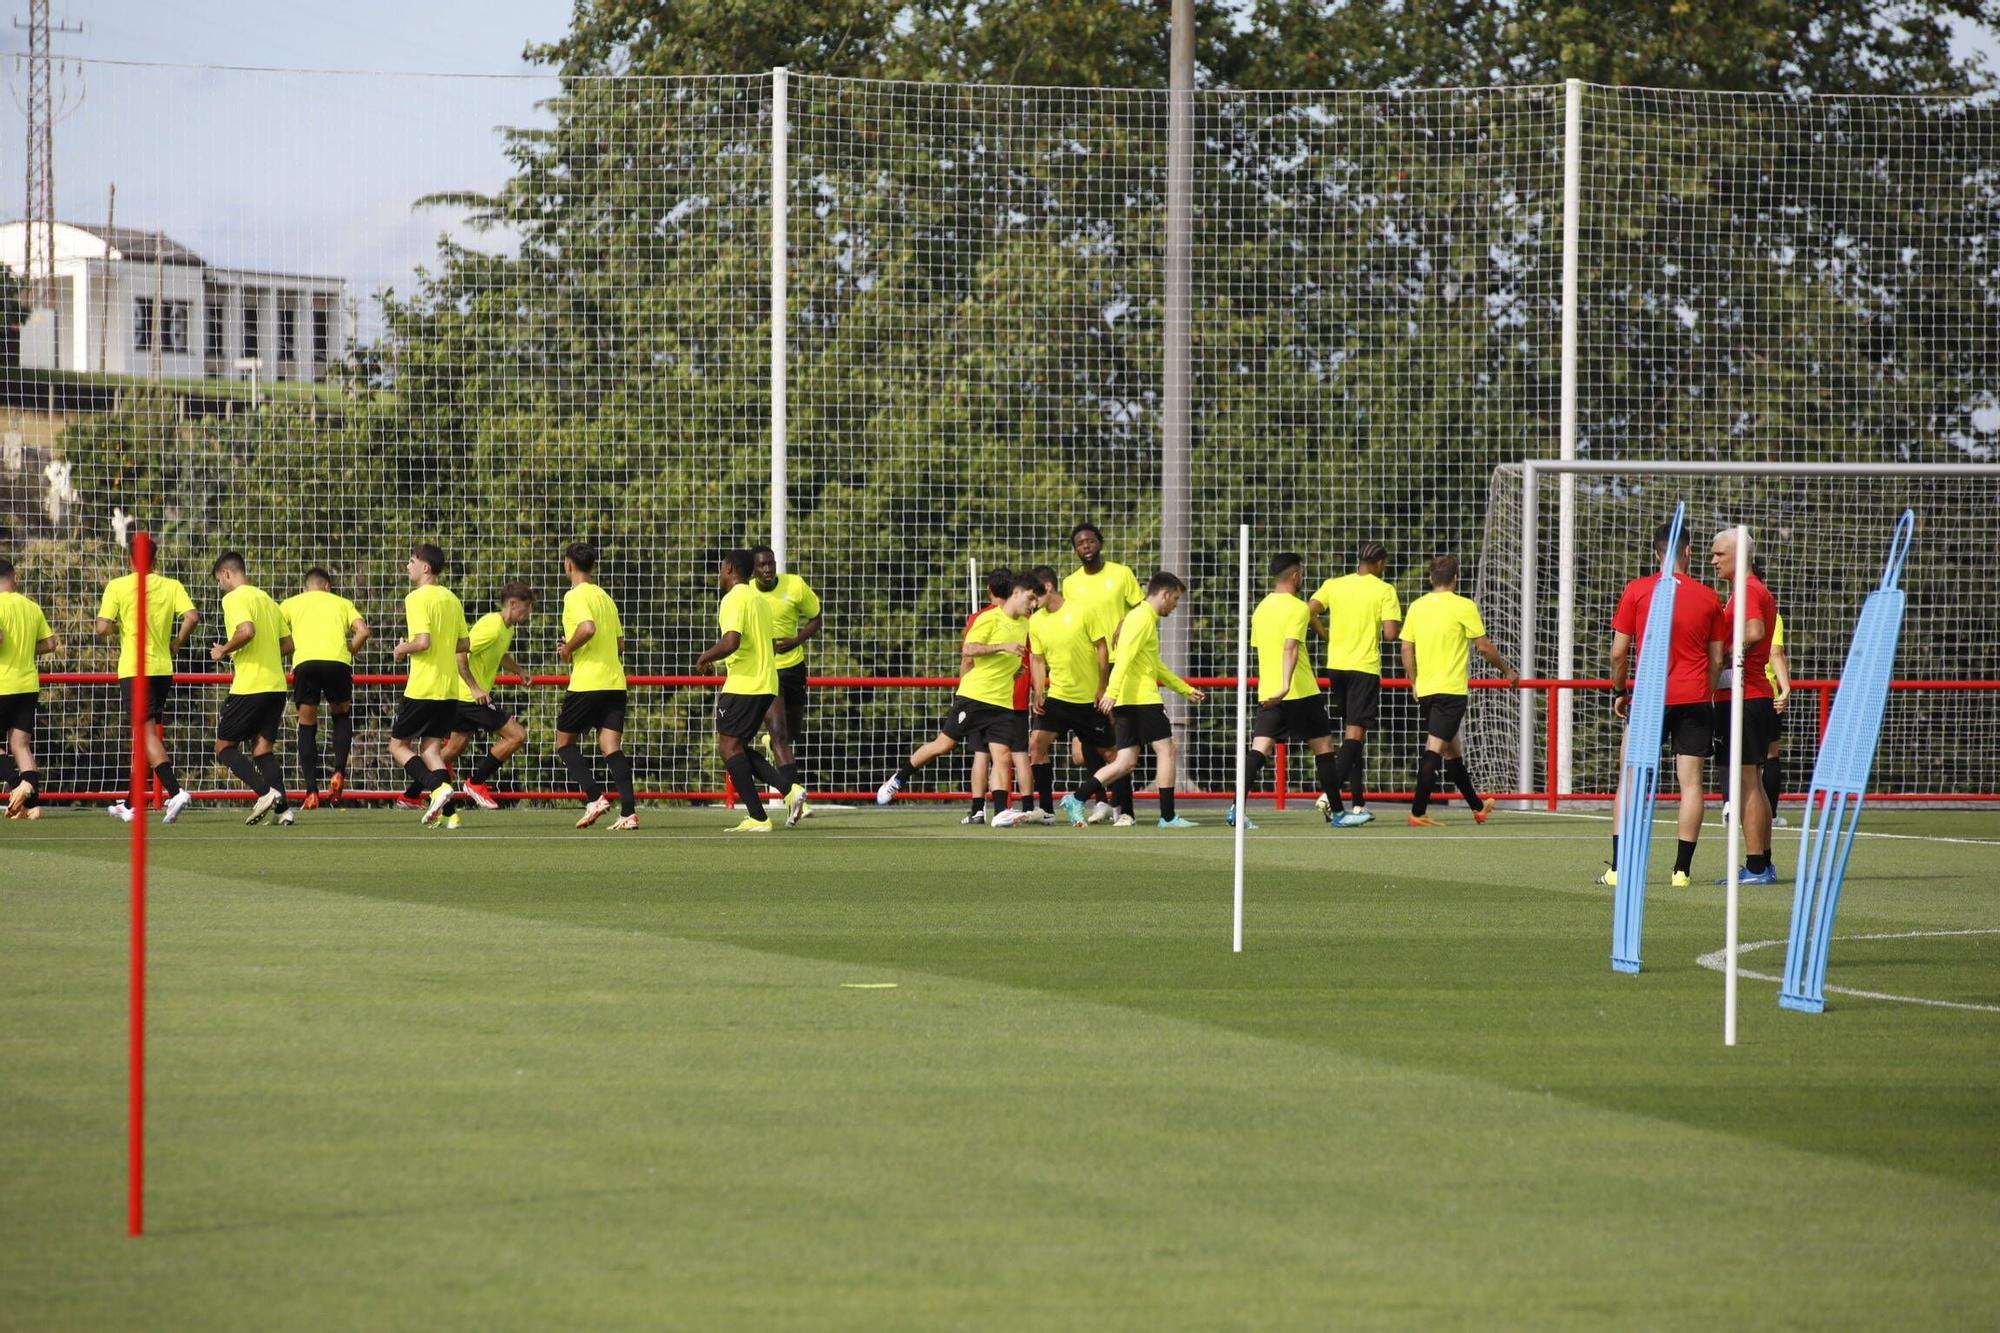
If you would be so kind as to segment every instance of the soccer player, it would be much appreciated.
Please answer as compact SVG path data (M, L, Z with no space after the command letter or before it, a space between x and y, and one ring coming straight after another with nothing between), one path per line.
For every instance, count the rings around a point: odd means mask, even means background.
M511 654L513 632L530 620L537 596L525 581L513 580L501 587L499 609L483 616L469 629L468 638L472 683L459 681L457 714L452 733L441 750L447 770L466 748L475 732L489 736L489 748L460 789L462 795L484 810L499 808L489 784L508 758L525 742L527 733L518 719L494 702L481 704L473 697L472 684L484 688L491 697L496 676L502 670L524 679L527 674Z
M55 652L59 644L40 606L19 592L16 567L11 560L0 558L0 741L4 741L4 750L0 750L0 790L5 790L7 818L39 819L40 772L32 747L41 681L35 658Z
M1071 738L1072 756L1077 764L1095 769L1109 764L1115 756L1113 731L1099 707L1110 679L1109 639L1115 626L1109 603L1101 601L1077 604L1063 594L1058 576L1052 567L1038 566L1030 575L1042 588L1041 606L1028 621L1032 687L1030 749L1032 788L1046 812L1053 810L1054 744L1066 736ZM1101 802L1093 812L1093 819L1109 818L1110 808ZM1123 780L1128 801L1129 778Z
M1013 758L1014 785L1022 800L1022 812L1032 809L1033 780L1029 762L1030 744L1028 726L1030 683L1028 664L1024 656L1017 670L1013 684L1013 709L1017 724L1006 738ZM971 762L971 807L960 822L968 825L986 822L985 797L988 790L989 756L985 749L974 752ZM967 634L980 618L997 611L1011 594L1016 578L1014 571L1001 567L989 572L986 583L989 600L986 606L966 617L965 626ZM970 669L972 659L962 654L960 664L961 676ZM1005 793L1006 776L1003 772L997 785Z
M1744 704L1742 750L1727 760L1741 766L1742 808L1739 814L1747 860L1740 883L1774 884L1778 877L1771 858L1771 808L1765 796L1760 769L1778 732L1774 685L1765 672L1771 653L1770 632L1779 614L1776 601L1764 583L1753 573L1747 573L1742 589L1734 589L1722 609L1724 633L1733 637L1735 598L1744 597L1745 619L1742 685ZM1720 580L1734 583L1737 531L1731 527L1716 534L1711 547L1712 562ZM1719 687L1714 697L1718 732L1726 735L1731 690ZM1754 540L1745 556L1755 559Z
M1078 603L1080 607L1101 601L1109 605L1114 621L1112 648L1116 648L1116 636L1127 613L1138 606L1144 597L1131 567L1104 559L1102 533L1093 522L1082 522L1072 529L1070 544L1080 566L1064 579L1062 589L1066 600Z
M1117 657L1098 709L1113 719L1115 756L1062 801L1062 809L1076 827L1086 823L1084 801L1103 798L1108 784L1135 771L1141 745L1150 745L1154 753L1156 792L1160 803L1159 828L1194 828L1195 824L1175 812L1175 788L1177 746L1159 689L1161 683L1198 704L1206 693L1189 685L1164 665L1159 656L1158 623L1175 612L1186 586L1175 574L1160 570L1149 580L1144 599L1125 615L1116 635Z
M1770 653L1766 668L1766 679L1773 691L1772 703L1775 716L1775 732L1760 771L1773 826L1784 827L1788 822L1777 813L1783 789L1784 767L1783 752L1787 726L1787 708L1792 690L1792 676L1786 642L1785 618L1779 613L1774 620ZM1759 569L1758 578L1764 577Z
M1382 543L1371 541L1360 544L1355 572L1323 582L1308 601L1314 630L1327 640L1326 664L1329 672L1329 692L1338 707L1345 730L1335 757L1335 788L1325 804L1325 813L1338 827L1355 827L1374 818L1365 806L1365 741L1379 714L1382 643L1398 641L1402 611L1395 589L1382 578L1389 552ZM1351 793L1351 809L1342 808L1338 792L1344 787Z
M771 609L779 695L773 706L774 716L784 729L782 743L776 730L771 732L772 758L782 778L777 789L788 793L800 784L797 750L802 737L807 701L807 673L804 644L819 633L824 623L822 600L799 574L778 572L774 549L761 545L752 549L755 586ZM788 827L812 814L810 803L800 803L788 811Z
M273 746L283 722L287 695L283 658L296 650L278 603L248 581L244 556L231 550L216 559L210 574L223 591L222 624L230 635L210 648L210 658L217 663L231 661L233 674L230 690L217 722L215 749L216 760L257 795L245 824L257 825L275 808L278 826L289 827L297 817L287 798L282 766Z
M1679 794L1677 849L1671 883L1676 887L1688 887L1704 809L1704 762L1713 749L1714 723L1713 693L1723 663L1725 630L1717 597L1709 585L1688 576L1691 539L1684 530L1675 557L1675 599L1673 617L1666 636L1667 678L1663 732L1673 751ZM1630 580L1622 593L1613 618L1609 676L1613 685L1614 711L1620 719L1628 719L1632 695L1627 682L1643 646L1646 617L1659 576L1656 566L1664 557L1673 525L1664 523L1656 530L1653 548L1656 573ZM1601 885L1616 887L1617 833L1613 833L1611 867L1600 878ZM1622 794L1614 804L1614 828L1622 805Z
M172 691L174 657L183 650L200 618L183 583L154 571L147 578L147 660L142 666L148 678L148 701L144 735L148 761L168 798L162 812L163 825L177 820L192 799L180 784L164 738L162 720L167 700ZM124 689L124 716L130 718L137 687L132 683L142 667L137 658L137 609L138 577L136 572L110 580L104 590L93 628L99 639L116 634L120 640L118 672ZM109 814L127 823L136 815L122 799L109 806Z
M1311 608L1301 596L1304 562L1298 553L1284 552L1270 559L1271 590L1252 613L1251 638L1257 653L1258 701L1253 740L1246 755L1246 790L1255 788L1264 764L1278 742L1287 738L1305 743L1314 757L1316 778L1331 809L1340 805L1340 770L1332 741L1331 728L1310 659ZM1352 827L1368 821L1343 810L1334 823L1340 827ZM1243 818L1247 829L1256 827L1232 804L1226 818L1230 822Z
M993 827L1012 755L1010 740L1018 724L1013 710L1014 680L1029 638L1026 618L1036 609L1040 587L1029 574L1016 574L998 611L975 618L961 643L963 674L937 736L914 752L906 763L880 785L876 794L877 805L889 805L914 772L964 743L985 749L990 753L989 784L983 818Z
M392 758L428 796L421 822L429 827L459 828L453 788L441 751L457 720L460 683L470 687L474 703L491 704L490 694L471 675L469 633L460 599L440 582L447 562L444 552L431 542L412 546L405 572L414 588L404 599L407 635L392 648L392 658L409 662L404 694L391 724L389 750Z
M279 604L297 651L293 659L293 699L297 712L298 746L305 792L303 808L310 811L322 804L319 792L319 711L323 700L333 720L333 761L326 801L337 801L344 790L352 746L352 659L372 635L372 629L352 602L331 590L332 579L327 570L316 566L305 573L302 591Z
M562 636L556 649L559 659L571 664L570 683L555 726L555 752L586 797L586 806L575 826L580 829L591 826L611 808L577 742L582 733L594 730L620 803L620 818L609 827L624 832L638 829L631 760L621 751L627 704L627 679L622 663L622 623L614 601L593 578L600 551L588 542L576 542L564 550L563 567L570 586L563 599Z
M1480 798L1465 763L1458 738L1469 694L1468 647L1473 648L1512 685L1519 682L1519 674L1492 643L1474 602L1456 593L1460 564L1454 555L1440 555L1431 562L1429 577L1432 591L1412 603L1400 631L1401 660L1427 731L1426 747L1420 755L1416 788L1408 823L1413 826L1437 826L1440 822L1426 813L1430 797L1439 785L1440 771L1461 791L1477 823L1484 824L1497 803Z
M760 730L770 727L774 749L786 741L783 711L773 711L779 697L771 606L753 584L755 564L751 550L726 551L719 564L718 585L724 593L718 609L719 638L696 659L695 670L706 671L719 664L727 669L715 709L718 753L747 814L727 833L768 833L772 828L761 797L764 783L785 794L789 826L797 824L805 797L805 788L784 775L751 745Z

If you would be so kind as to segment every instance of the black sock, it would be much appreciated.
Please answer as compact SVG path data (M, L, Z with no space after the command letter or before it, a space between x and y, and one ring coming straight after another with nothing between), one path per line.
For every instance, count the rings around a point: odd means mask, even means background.
M333 750L331 772L345 774L351 759L353 732L351 715L344 713L333 716Z
M767 818L750 756L747 752L740 751L725 760L725 767L739 799L743 804L749 817L761 821Z
M1762 764L1760 774L1770 810L1776 815L1783 784L1784 762L1782 757L1766 757Z
M1431 795L1437 786L1442 760L1437 752L1426 749L1420 756L1418 767L1416 790L1412 804L1412 815L1422 816L1426 813Z
M271 788L259 771L257 765L237 746L230 746L217 753L217 761L260 797Z
M21 779L21 772L10 753L0 748L0 791L11 790Z
M1157 791L1160 810L1160 818L1169 821L1176 817L1175 804L1175 791L1169 787L1159 787Z
M774 789L781 795L790 789L778 767L759 751L746 751L751 760L753 774L757 780L770 789Z
M1749 872L1756 874L1762 874L1771 867L1771 856L1768 851L1764 853L1751 853L1746 855L1746 867Z
M298 747L303 785L308 792L316 792L318 788L319 760L318 743L318 728L316 724L299 723L297 729Z
M968 810L969 814L979 815L983 813L984 805L984 795L974 792L970 798Z
M1360 808L1366 802L1365 777L1365 742L1361 740L1344 740L1342 748L1353 747L1351 764L1347 770L1351 808Z
M448 767L441 767L431 771L426 784L428 790L434 791L440 786L452 786L453 778ZM440 809L440 817L449 816L457 811L458 803L455 795L448 797Z
M1363 742L1344 738L1334 752L1333 782L1335 790L1329 799L1335 804L1339 804L1338 791L1347 786L1351 779L1358 781L1356 775L1362 758ZM1353 797L1354 804L1361 804L1358 788Z
M992 824L998 811L1005 803L1004 793L989 791L984 800L984 811L986 822Z
M471 774L470 782L483 785L490 782L498 774L505 761L490 750L481 758Z
M1314 757L1316 781L1329 803L1329 814L1337 815L1344 812L1341 796L1339 774L1339 759L1336 752L1328 752Z
M169 798L180 794L181 788L173 763L168 760L154 766L153 771L160 782L163 790Z
M407 783L403 794L406 799L419 799L423 796L420 780L413 778Z
M914 766L905 761L898 769L895 775L899 786L907 786L917 770Z
M1034 789L1038 797L1041 808L1046 812L1053 812L1054 763L1052 762L1031 765Z
M1121 813L1130 816L1135 814L1134 797L1134 785L1131 776L1127 775L1116 780L1111 785L1109 793L1113 803Z
M1019 793L1016 800L1017 807L1024 814L1032 812L1035 807L1035 792L1031 781L1029 788Z
M1452 783L1464 796L1469 810L1478 811L1483 804L1467 768L1462 758L1453 758L1445 763L1445 771Z
M410 779L404 795L411 797L421 797L426 792L431 770L419 755L414 755L403 763L403 768Z
M31 790L24 804L24 808L34 808L40 804L39 788L40 784L40 775L38 770L20 770L18 781L26 782Z
M279 796L277 807L282 810L288 805L285 780L281 762L274 750L255 758L256 766L270 788L278 792Z
M1071 794L1080 802L1101 801L1106 797L1106 787L1093 773L1085 779Z
M777 766L780 779L780 785L779 790L787 794L796 786L800 785L798 763L793 762Z
M587 802L595 802L602 794L602 790L595 779L590 762L583 755L578 745L574 742L559 748L556 752L574 784L582 791Z
M636 800L634 792L633 767L629 756L621 749L606 757L612 783L619 796L621 816L630 816L636 813Z
M1674 867L1675 871L1685 873L1691 871L1692 861L1697 845L1697 841L1683 840L1677 840L1676 849L1676 857Z
M1612 855L1611 862L1614 868L1617 864L1619 844L1619 835L1614 833L1611 837L1612 851Z
M1244 789L1246 793L1256 791L1267 756L1252 746L1245 753L1245 772Z

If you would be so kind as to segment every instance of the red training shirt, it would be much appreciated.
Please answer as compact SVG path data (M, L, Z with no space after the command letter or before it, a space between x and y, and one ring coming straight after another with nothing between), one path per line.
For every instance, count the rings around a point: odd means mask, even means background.
M1715 591L1706 584L1686 575L1676 575L1676 590L1671 627L1665 704L1671 706L1709 701L1709 643L1728 640L1728 631ZM1653 593L1661 576L1657 573L1631 580L1623 591L1611 626L1615 631L1629 635L1633 642L1632 670L1636 675L1646 619Z
M1763 638L1745 651L1743 669L1743 696L1747 699L1772 699L1776 695L1766 671L1778 614L1775 598L1756 575L1745 574L1746 620L1762 620ZM1734 596L1722 609L1722 638L1728 643L1733 636ZM1730 690L1718 690L1715 697L1719 703L1730 699Z
M1024 644L1021 664L1014 681L1014 698L1013 707L1017 710L1027 709L1030 705L1032 678L1028 668L1026 648ZM965 632L969 632L974 622L989 613L998 609L999 603L990 603L985 607L967 616L964 626Z

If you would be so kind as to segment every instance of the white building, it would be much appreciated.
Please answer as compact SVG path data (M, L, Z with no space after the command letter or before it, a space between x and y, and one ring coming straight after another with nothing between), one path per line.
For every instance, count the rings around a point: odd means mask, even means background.
M54 236L56 297L52 309L31 311L21 339L21 364L28 368L97 371L141 377L153 374L156 342L160 375L166 379L248 378L252 371L236 367L240 359L259 359L262 380L314 381L350 353L355 332L342 278L210 267L203 258L169 238L150 231L56 223ZM20 275L25 269L26 224L0 222L0 262Z

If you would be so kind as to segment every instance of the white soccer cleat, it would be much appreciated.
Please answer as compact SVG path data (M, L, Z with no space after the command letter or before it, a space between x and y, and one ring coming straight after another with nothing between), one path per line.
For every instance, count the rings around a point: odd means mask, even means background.
M609 826L610 831L635 831L639 829L639 815L635 814L622 816Z
M1108 803L1103 801L1093 802L1086 821L1089 824L1100 824L1114 819L1117 813L1114 807Z
M447 804L452 800L454 793L452 785L448 782L440 784L431 792L427 806L420 822L426 826L433 824L441 817Z
M276 827L291 827L296 823L297 813L296 808L288 807L277 816Z
M169 798L162 811L161 824L166 825L174 824L193 799L190 793L184 787L180 792Z
M893 774L879 786L875 796L875 801L878 806L888 806L903 787L899 777Z
M982 825L986 822L984 809L975 809L960 818L959 824L968 826L975 825Z
M1323 816L1328 816L1331 806L1328 798L1323 791L1317 797L1315 803L1316 810Z
M807 791L802 784L795 784L784 797L787 813L784 826L791 829L812 813L807 798Z
M1057 815L1051 810L1043 810L1038 812L1036 816L1037 822L1049 826L1057 824Z
M1112 826L1116 828L1130 828L1136 826L1136 820L1134 816L1120 812L1114 818Z
M261 822L280 799L280 793L274 788L259 796L253 804L248 815L244 821L246 825L255 825Z
M589 828L611 809L612 804L608 797L601 795L586 805L582 815L574 826L579 829Z
M125 801L119 800L107 807L107 814L121 822L130 823L134 817L134 813Z
M991 825L996 828L1006 828L1013 827L1023 822L1027 817L1026 813L1012 808L1000 811L996 814Z
M23 778L8 794L7 807L7 818L17 818L26 807L35 790L34 786Z

